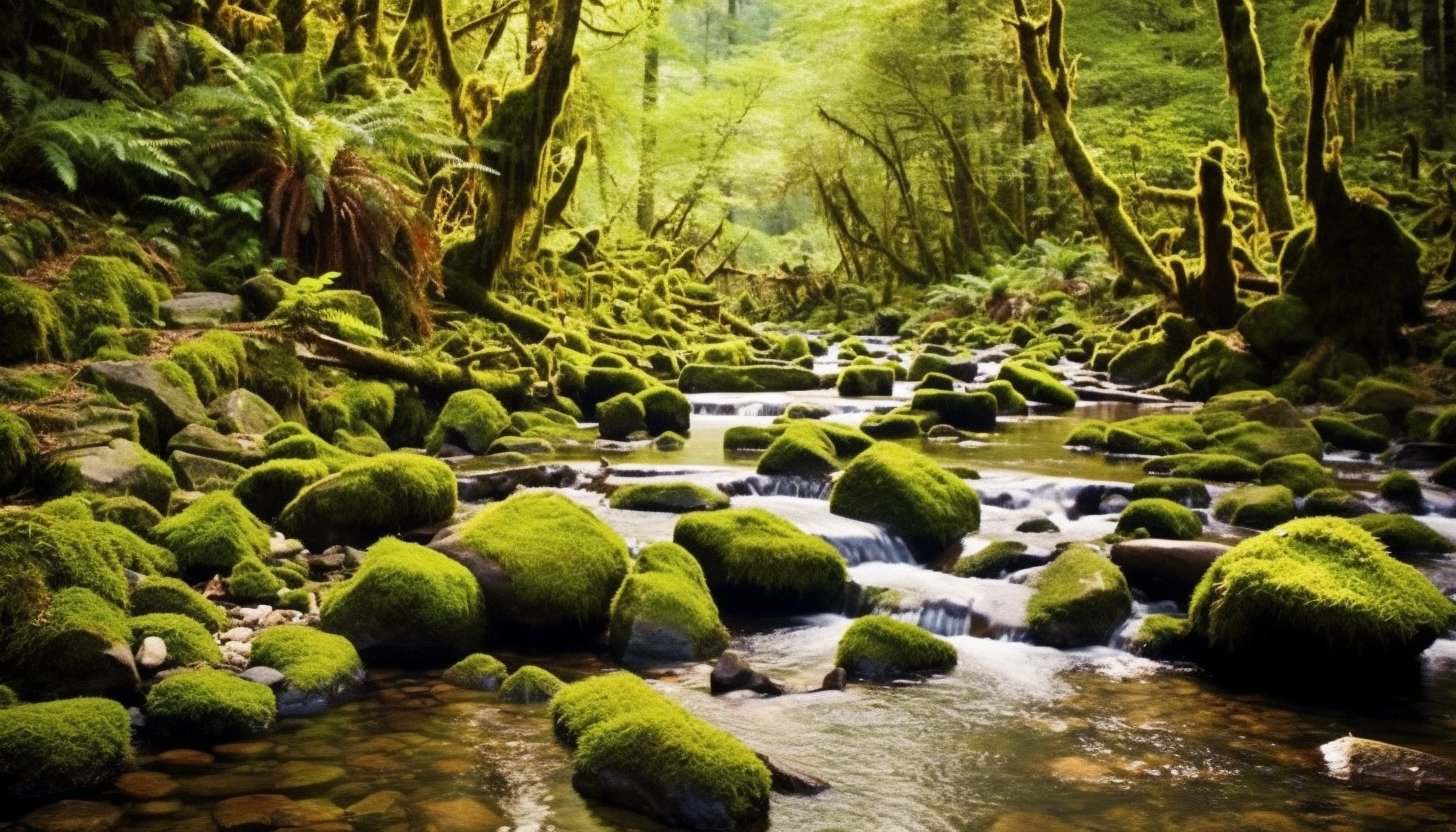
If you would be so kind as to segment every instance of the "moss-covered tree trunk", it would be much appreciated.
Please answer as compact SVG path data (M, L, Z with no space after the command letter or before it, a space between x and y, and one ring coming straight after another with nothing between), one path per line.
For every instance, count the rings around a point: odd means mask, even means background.
M1122 274L1131 280L1166 297L1175 297L1175 289L1171 278L1124 210L1120 190L1098 167L1080 140L1069 114L1071 96L1069 71L1061 48L1063 9L1060 0L1053 0L1051 16L1047 21L1031 20L1024 0L1013 0L1016 13L1015 27L1024 73L1049 135L1071 178L1089 208L1111 258Z
M1197 319L1209 328L1221 329L1233 326L1238 321L1239 309L1236 296L1237 274L1233 258L1234 237L1225 185L1225 173L1222 163L1224 146L1216 144L1209 147L1197 162L1197 203L1200 222L1202 263L1197 285L1195 306Z
M644 50L639 173L636 218L638 226L644 234L650 234L656 222L656 146L657 142L656 113L659 97L659 85L658 80L660 60L659 32L661 25L660 4L654 3L650 12L648 42Z
M1271 106L1264 73L1264 61L1256 32L1253 7L1250 0L1217 0L1217 9L1222 35L1229 89L1237 101L1237 122L1240 141L1248 157L1256 194L1265 226L1270 233L1288 232L1294 228L1294 219L1289 197L1285 170L1279 149L1278 128Z

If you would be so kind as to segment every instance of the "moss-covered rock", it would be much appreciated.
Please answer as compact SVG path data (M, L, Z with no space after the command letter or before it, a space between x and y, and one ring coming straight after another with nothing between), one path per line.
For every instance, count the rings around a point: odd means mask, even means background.
M839 395L843 397L855 397L888 396L892 394L895 374L892 368L874 365L867 366L850 366L841 371L836 386Z
M609 641L614 655L628 664L709 660L721 653L728 646L728 632L721 622L701 567L688 551L673 542L657 542L645 548L613 599L610 618Z
M455 393L448 399L435 424L426 437L426 450L433 455L447 444L464 449L475 454L484 454L494 440L511 427L511 417L499 400L485 390L468 390Z
M170 293L164 285L153 280L138 265L117 257L87 255L76 259L65 276L50 295L74 333L83 334L105 326L124 328L155 325L159 320L159 301L171 298Z
M358 437L371 437L379 440L394 420L395 402L394 390L386 383L375 381L352 381L341 385L318 403L312 415L317 434L334 440L340 432Z
M488 692L497 690L509 674L505 664L492 656L481 653L474 653L462 659L443 672L442 679L446 682L457 687Z
M186 371L171 361L124 360L120 361L95 361L84 366L83 377L124 403L136 409L141 420L142 438L148 447L161 449L170 437L190 424L208 424L210 420L198 396L194 382Z
M270 537L267 527L255 517L230 493L217 492L198 499L180 513L166 519L154 529L153 536L159 544L176 554L179 566L185 574L202 578L218 572L228 571L246 558L257 558L269 553Z
M222 654L209 629L192 618L182 614L162 612L137 616L130 619L131 642L137 644L147 637L158 637L166 644L167 654L164 668L192 665L198 663L213 665L222 663Z
M1290 489L1282 485L1266 486L1245 486L1229 492L1221 497L1214 506L1214 514L1221 521L1243 527L1262 530L1269 529L1295 518L1294 496Z
M625 485L613 492L608 505L613 509L662 512L679 514L693 511L716 510L728 508L730 499L722 492L689 482L675 483L657 483Z
M54 593L44 611L45 616L8 628L0 645L0 680L26 699L34 701L96 695L124 698L134 696L139 682L131 651L131 631L125 613L87 588L69 587Z
M735 392L783 392L818 389L820 385L819 378L813 371L800 367L769 365L755 365L732 367L701 364L691 364L684 367L679 379L679 389L684 393Z
M245 557L234 565L226 581L228 593L235 600L241 602L276 602L279 593L286 588L285 582L271 571L262 561L254 557Z
M1377 432L1360 427L1347 419L1335 416L1323 415L1310 420L1311 425L1325 442L1339 449L1360 451L1368 453L1381 453L1389 446L1389 439Z
M591 512L564 496L544 491L525 491L485 508L460 527L458 532L435 546L467 566L483 587L490 624L511 638L552 641L582 639L605 630L611 601L631 565L626 543Z
M1006 381L1028 401L1043 403L1061 408L1071 408L1077 403L1077 397L1074 391L1062 384L1042 369L1034 365L1012 361L1002 363L997 380Z
M94 492L110 496L136 496L161 511L168 507L171 495L177 488L176 477L168 465L136 443L125 439L116 439L104 446L83 448L55 453L47 459L41 477L49 494L67 494L79 491Z
M757 473L764 475L785 475L814 478L826 476L840 469L834 443L818 422L798 421L790 424L786 430L774 439L758 462Z
M1130 503L1120 515L1116 530L1118 534L1130 535L1144 531L1149 537L1178 540L1194 540L1202 534L1202 523L1192 511L1179 503L1160 498L1140 498Z
M1192 453L1165 456L1150 460L1143 465L1144 473L1217 482L1256 482L1259 474L1259 466L1243 458L1226 454L1208 453Z
M831 544L801 531L790 523L762 509L729 510L688 514L679 519L674 530L674 542L689 551L702 567L714 599L724 608L777 613L814 612L832 610L839 604L848 576L844 561Z
M1381 414L1393 417L1398 417L1426 400L1428 396L1421 391L1385 378L1375 377L1368 377L1359 382L1349 396L1339 407L1344 411L1366 414Z
M226 671L199 668L169 676L152 687L147 696L145 709L150 722L173 735L208 740L236 739L263 733L271 728L276 717L276 699L271 689L242 679Z
M1294 679L1309 672L1343 677L1354 683L1380 683L1380 675L1369 675L1369 669L1409 662L1456 623L1456 608L1422 574L1390 557L1376 539L1352 523L1331 517L1295 520L1271 531L1246 540L1214 562L1194 593L1188 614L1195 634L1231 669L1255 675Z
M1029 409L1026 398L1012 386L1010 382L1003 380L996 380L987 385L985 392L990 393L998 401L998 415L1024 415L1028 413Z
M725 452L753 452L766 450L777 436L783 432L782 428L765 428L748 425L735 425L725 430L723 443Z
M13 705L0 710L0 795L11 798L41 798L105 785L133 766L134 756L131 739L131 719L126 709L116 701L94 698L81 698L35 704Z
M28 623L42 617L51 602L52 594L69 587L81 587L92 591L103 600L115 606L127 604L127 584L120 565L104 542L91 533L98 524L91 521L58 521L35 512L21 511L0 511L0 627Z
M1282 485L1289 489L1296 497L1302 497L1317 489L1334 486L1335 482L1333 471L1324 467L1316 460L1304 454L1294 454L1273 459L1263 464L1260 470L1260 483L1265 486Z
M999 409L999 403L994 395L988 392L963 393L951 391L924 390L916 392L909 406L917 410L933 411L938 414L940 422L962 430L985 432L994 430Z
M836 665L845 669L851 676L878 681L948 672L957 664L957 652L951 644L913 625L881 615L867 615L854 621L841 638L836 655Z
M962 557L956 561L950 572L959 577L996 578L1036 563L1039 559L1027 555L1028 545L1017 541L994 541L973 554Z
M209 405L208 415L215 420L219 431L225 434L244 434L261 436L274 427L282 423L283 419L269 402L246 388L238 388L221 396Z
M364 666L353 644L345 638L302 625L268 627L254 636L249 661L251 667L270 667L282 673L286 681L274 690L280 715L293 716L317 713L356 696L360 691L365 678Z
M243 368L247 361L247 352L244 340L235 333L223 330L209 330L199 337L177 343L169 352L170 359L191 376L198 398L203 402L211 402L221 395L237 388L241 380Z
M848 466L831 491L829 506L832 513L854 519L885 524L905 538L920 559L926 560L934 558L968 534L977 530L980 524L980 504L976 493L959 478L945 471L926 456L892 444L880 443L860 455Z
M227 618L222 608L207 599L179 579L161 576L152 576L142 580L131 592L131 611L138 616L161 613L179 614L190 618L210 632L220 631L227 625Z
M1036 590L1028 603L1027 618L1029 632L1035 643L1062 648L1081 647L1104 643L1114 628L1131 614L1132 598L1126 579L1111 561L1086 546L1071 546L1028 583Z
M1148 387L1163 383L1174 368L1182 352L1158 336L1148 340L1134 342L1126 346L1113 357L1108 366L1109 376L1114 383L1139 387Z
M367 546L385 536L446 522L455 514L457 490L454 473L440 461L410 453L390 453L372 457L304 488L279 516L276 525L287 534L300 540L317 552L336 544Z
M1132 637L1128 645L1128 650L1136 655L1155 660L1169 661L1183 659L1190 651L1191 622L1186 618L1162 614L1154 614L1145 618L1138 630Z
M1256 384L1263 375L1263 368L1250 355L1235 348L1222 333L1209 333L1196 339L1190 348L1180 356L1167 376L1168 383L1185 385L1191 398L1199 400L1246 389Z
M1456 544L1424 523L1407 514L1383 514L1372 513L1350 519L1352 523L1370 533L1396 558L1443 555L1456 551Z
M947 375L940 373L930 373L920 380L915 389L918 390L956 390L956 385L955 379Z
M604 439L619 440L626 440L633 434L647 431L646 412L642 402L631 394L623 393L597 404L596 411L600 434Z
M346 637L362 654L412 660L468 655L480 641L485 631L485 610L480 588L471 572L444 555L421 546L386 537L369 548L362 568L351 578L323 596L320 613L321 628Z
M890 414L870 414L860 423L860 430L868 436L877 440L890 439L906 439L919 437L923 432L919 420L909 416Z
M772 778L766 766L738 740L702 721L652 689L648 684L628 673L614 673L567 685L551 702L551 714L559 738L576 752L573 759L573 786L587 796L639 811L667 825L691 829L747 829L766 824Z
M93 505L93 515L98 521L111 523L127 529L136 535L144 537L149 536L154 528L163 518L161 513L151 505L140 498L129 496L121 496L104 499Z
M1310 312L1307 304L1297 295L1276 295L1251 307L1237 323L1238 332L1255 351L1268 358L1275 359L1301 354L1317 341L1319 329Z
M1407 471L1397 469L1384 477L1377 484L1378 493L1388 502L1414 513L1419 511L1424 502L1424 494L1420 482Z
M327 464L317 459L276 459L264 463L248 470L233 487L233 494L246 508L259 518L270 521L274 520L291 501L306 487L327 477L331 473Z
M500 684L499 700L514 704L542 704L550 701L566 685L548 671L535 665L525 665L513 672Z
M1133 488L1133 500L1155 498L1169 500L1191 508L1207 508L1211 503L1211 497L1205 484L1198 479L1178 477L1150 477L1139 481Z
M675 389L662 385L654 385L634 395L643 408L646 430L655 436L670 432L686 434L690 431L692 409L691 404L682 393Z
M51 294L11 277L0 276L0 330L7 334L0 345L0 364L62 360L69 358L69 333Z
M0 495L9 494L29 482L33 466L39 450L39 445L29 425L24 421L7 410L0 409Z
M1297 427L1276 427L1257 421L1247 421L1212 433L1212 437L1218 451L1247 459L1252 462L1261 464L1277 458L1302 453L1317 460L1323 459L1323 441L1313 428L1303 424Z

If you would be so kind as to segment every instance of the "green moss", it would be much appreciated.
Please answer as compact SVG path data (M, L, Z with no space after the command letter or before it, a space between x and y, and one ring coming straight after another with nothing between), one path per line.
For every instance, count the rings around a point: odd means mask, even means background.
M350 579L326 594L322 600L320 626L327 631L345 636L361 653L411 659L467 655L480 641L485 629L485 611L479 586L469 570L444 555L420 546L387 537L369 548L362 568Z
M351 381L340 386L316 405L312 416L318 435L338 441L340 433L359 437L368 437L382 442L382 434L389 429L394 419L396 401L393 389L381 381Z
M1347 419L1331 416L1317 416L1309 421L1322 440L1338 448L1373 453L1381 453L1389 446L1389 439L1376 432L1359 427Z
M164 520L154 530L154 539L161 545L176 554L179 566L185 574L201 577L228 570L247 558L256 558L267 554L270 548L270 537L267 527L255 517L229 492L215 492L198 499L180 513Z
M937 412L940 422L959 429L980 432L994 431L999 407L996 397L987 392L965 393L949 391L926 390L915 392L910 405L912 409Z
M1216 482L1251 482L1258 480L1259 466L1242 458L1225 454L1209 453L1190 453L1160 457L1144 463L1142 470L1146 473Z
M646 431L646 412L642 403L631 394L623 393L596 404L596 415L599 425L598 429L603 439L626 440L633 434Z
M335 544L368 545L385 536L445 522L453 517L457 503L457 488L453 472L442 462L415 454L395 452L367 459L304 488L279 516L277 526L290 536L298 538L316 552Z
M90 590L110 604L124 607L127 602L127 584L120 565L105 542L90 533L99 524L58 521L28 511L0 511L0 627L32 621L44 613L53 593L68 587L80 587Z
M682 393L675 389L662 385L655 385L634 395L642 406L647 431L655 436L668 432L686 434L690 430L692 408L690 403Z
M172 574L177 572L178 566L175 556L168 550L149 543L131 531L116 524L88 520L84 521L65 521L57 524L57 528L73 534L95 546L109 564L144 575Z
M1306 496L1301 506L1300 514L1305 517L1322 516L1329 516L1349 518L1357 517L1370 512L1370 508L1354 496L1337 487L1316 489Z
M947 672L957 664L957 652L951 644L913 625L881 615L867 615L854 621L839 641L835 662L852 676L879 681Z
M614 509L679 513L693 511L726 509L729 505L729 498L721 492L688 482L675 483L659 483L626 485L617 489L610 498L610 507Z
M198 663L214 665L222 663L222 654L207 628L189 616L175 613L160 612L133 617L130 622L131 642L138 645L147 637L157 637L166 643L167 656L164 668L186 666Z
M1213 563L1193 594L1189 615L1195 634L1239 669L1294 677L1314 667L1327 674L1333 671L1357 681L1366 667L1409 661L1456 624L1456 608L1422 574L1388 556L1375 538L1354 524L1334 518L1310 518L1290 522L1276 529L1244 541Z
M1015 541L994 541L974 554L959 558L952 568L952 574L960 577L997 578L1009 572L1020 568L1028 548L1026 544Z
M761 509L731 510L694 513L680 517L674 530L674 542L691 552L702 568L714 599L726 608L778 612L814 612L832 609L838 604L848 577L844 561L834 547L823 540L803 532L789 522Z
M353 644L345 638L302 625L269 627L256 634L251 642L250 665L272 667L287 676L289 690L309 694L331 694L341 682L363 676L363 664Z
M881 443L864 452L848 466L831 491L829 506L832 514L888 525L902 536L922 560L932 559L980 526L980 504L975 492L960 479L942 469L926 456L892 444Z
M1035 591L1028 604L1027 619L1029 632L1035 643L1064 648L1103 644L1113 629L1131 614L1132 598L1126 580L1119 569L1111 561L1086 546L1071 546L1060 555L1030 582Z
M1052 405L1059 408L1071 408L1077 403L1077 397L1074 391L1059 382L1049 374L1034 365L1008 361L1002 364L997 380L1007 381L1014 389L1028 400Z
M253 557L245 557L234 565L226 581L229 595L238 601L245 602L275 601L280 591L286 588L284 581L272 573L261 560Z
M1428 435L1429 441L1451 444L1456 444L1456 406L1442 409L1429 428Z
M303 488L325 478L331 473L328 464L316 459L275 459L250 469L238 481L233 488L233 495L254 515L267 520L273 520L294 499Z
M709 660L721 653L728 645L728 632L721 622L702 569L687 551L674 543L658 542L646 548L613 599L610 618L609 643L615 656L628 663Z
M69 335L56 304L49 293L10 277L0 276L0 330L7 334L0 342L0 364L14 364L24 362L42 362L69 359Z
M91 501L85 496L77 494L50 500L34 509L37 513L55 520L90 520L94 519Z
M505 664L490 655L479 653L475 653L466 657L445 670L442 676L444 681L454 686L472 690L493 691L500 687L502 681L509 675Z
M150 576L141 581L131 592L131 611L138 616L159 613L183 614L206 628L208 632L218 632L225 628L228 619L222 608L207 599L180 580L168 577Z
M1141 480L1133 486L1133 494L1134 500L1154 498L1169 500L1191 508L1206 508L1212 503L1207 487L1198 479L1175 477L1152 477Z
M1384 414L1390 416L1398 416L1426 400L1427 396L1422 392L1407 386L1384 378L1368 377L1359 381L1355 388L1341 406L1342 410L1366 414Z
M0 409L0 494L8 494L30 481L32 467L39 452L39 445L29 425L24 421L7 410Z
M275 343L251 340L247 341L248 361L243 369L242 384L274 407L283 418L295 421L303 420L303 407L314 381L308 370L295 355L294 346L291 342Z
M772 353L773 358L783 361L791 361L812 355L809 343L803 335L794 334L787 337L777 343Z
M1141 531L1154 538L1181 540L1194 540L1202 534L1202 524L1192 511L1179 503L1160 498L1139 498L1130 503L1120 515L1116 530L1117 534L1130 535Z
M813 371L800 367L771 365L753 365L734 367L700 364L690 364L684 368L679 378L679 389L684 393L727 392L756 392L775 391L782 392L819 389L820 385L819 378Z
M912 417L892 414L870 414L860 423L860 430L868 436L877 440L918 438L922 433L920 421Z
M170 359L187 372L192 380L200 400L208 402L238 387L241 382L243 370L247 362L247 350L244 340L232 332L214 329L208 331L198 338L178 343L170 351Z
M1282 485L1286 487L1297 497L1302 497L1315 490L1335 485L1334 473L1314 459L1304 454L1292 454L1267 461L1260 469L1260 483L1265 486Z
M276 715L276 702L273 692L268 687L243 680L227 671L200 668L170 676L156 684L149 692L146 701L146 711L150 721L176 735L209 739L229 739L245 737L264 732L271 728Z
M916 391L927 390L936 390L953 391L956 387L956 380L950 376L940 373L928 373L921 379L916 387ZM1005 386L1009 389L1009 383Z
M171 298L165 286L152 280L138 265L115 257L82 256L73 262L68 273L56 287L51 296L74 333L88 333L104 325L125 328L151 325L159 319L159 301Z
M1212 437L1221 452L1241 457L1260 464L1281 457L1297 454L1304 454L1317 460L1323 458L1323 442L1314 429L1307 426L1288 428L1276 428L1257 421L1250 421L1215 432Z
M818 422L798 421L791 424L784 432L774 439L758 462L757 473L761 475L788 475L804 477L824 477L840 469L834 444Z
M566 685L548 671L533 665L525 665L513 672L500 684L499 697L501 701L517 704L539 704L548 702Z
M134 765L131 720L125 707L111 700L95 698L80 698L36 704L15 705L0 709L0 795L13 798L38 798L107 785Z
M1191 397L1197 400L1204 400L1218 395L1244 390L1255 385L1263 375L1263 369L1253 357L1235 348L1223 334L1209 333L1196 339L1188 350L1181 355L1166 376L1168 382L1185 384Z
M994 396L998 404L998 415L1026 415L1029 411L1027 400L1008 380L995 380L988 385L984 391Z
M1145 618L1137 633L1132 637L1128 646L1129 651L1136 655L1155 660L1175 660L1183 658L1189 651L1191 624L1187 618L1161 614L1154 614Z
M927 352L923 352L915 356L908 371L908 380L920 382L924 380L929 376L938 374L946 378L951 377L946 373L952 362L947 357Z
M43 700L92 695L130 696L135 693L137 679L135 667L117 660L116 653L130 654L131 633L126 614L116 606L89 590L81 587L67 587L50 596L43 616L7 629L0 643L0 679L26 699Z
M1266 486L1245 486L1234 490L1222 496L1215 505L1214 514L1221 521L1242 527L1265 530L1291 520L1295 515L1294 496L1290 489L1282 485Z
M1456 550L1451 540L1408 514L1367 514L1351 519L1352 523L1370 533L1395 557L1426 556L1449 554Z
M747 342L742 340L736 340L719 343L705 345L698 350L695 357L696 363L720 365L739 366L753 363L754 355L753 350Z
M845 369L840 373L836 386L839 396L846 397L890 396L893 392L895 373L891 368L880 366L852 366Z
M426 437L426 450L432 454L437 453L443 445L450 444L476 454L484 454L492 442L511 427L511 417L502 404L491 394L482 390L468 390L453 394L447 401L434 426Z
M177 489L176 477L167 464L136 443L123 439L115 439L103 448L84 448L52 454L39 474L48 494L67 494L79 491L94 491L109 496L137 496L160 510L167 507L172 493Z
M328 443L309 432L305 432L268 442L265 448L265 458L270 461L286 459L307 460L315 460L324 463L331 473L337 473L360 461L362 457Z
M727 429L724 434L724 452L759 451L767 449L778 435L782 433L782 429L763 428L755 426L737 425Z
M1408 472L1403 470L1395 470L1380 480L1377 486L1378 492L1387 502L1417 511L1424 502L1423 490L1418 480Z
M1110 425L1105 438L1105 448L1110 453L1159 456L1187 453L1207 447L1210 441L1200 423L1191 416L1158 414L1124 420Z
M163 518L158 510L142 499L131 496L118 496L104 499L93 506L93 514L98 521L109 522L123 527L140 536L147 536Z
M1135 342L1126 346L1113 357L1108 366L1108 370L1111 380L1116 383L1141 387L1147 387L1163 383L1174 369L1181 352L1158 335L1149 340Z
M1079 425L1065 440L1064 445L1075 448L1103 449L1106 445L1109 426L1103 421L1091 420Z

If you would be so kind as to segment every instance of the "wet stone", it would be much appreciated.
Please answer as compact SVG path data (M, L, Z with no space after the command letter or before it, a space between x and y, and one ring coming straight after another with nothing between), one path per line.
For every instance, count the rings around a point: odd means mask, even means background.
M140 817L163 817L175 814L181 811L184 807L180 801L174 800L162 800L158 801L149 801L136 804L129 808L129 814Z
M242 679L272 688L283 682L286 678L283 673L273 668L264 666L256 666L248 669L239 675Z
M433 762L430 766L431 771L446 776L457 776L466 773L472 769L473 765L470 761L462 759L444 759Z
M288 797L277 794L252 794L223 800L213 807L212 816L221 832L259 832L272 828L272 818L275 812L292 802Z
M331 784L343 778L346 773L342 767L302 761L291 761L278 766L274 770L275 777L274 788L287 791L315 788Z
M246 758L259 756L271 750L273 746L271 742L262 740L254 740L221 744L213 747L213 752L219 756L238 758Z
M273 812L271 817L273 825L279 827L311 827L320 824L342 821L345 817L345 810L326 799L313 799L293 802L282 806Z
M357 825L365 829L376 828L385 824L401 821L405 818L404 803L404 795L397 791L380 791L372 794L348 806L347 815Z
M134 771L122 775L115 783L116 788L128 796L140 800L156 800L174 794L178 788L177 782L168 775L156 772L144 771Z
M215 759L211 754L191 749L173 749L160 753L153 762L157 765L175 769L194 769L210 767L214 764Z
M115 827L123 814L120 808L109 804L83 800L65 800L32 811L20 820L23 825L38 832L107 832Z
M500 816L484 804L474 799L462 797L456 799L427 801L417 806L429 826L436 832L476 832L483 829L493 829L501 823Z
M271 777L265 774L227 773L202 776L184 781L183 790L186 794L208 798L233 797L271 787Z

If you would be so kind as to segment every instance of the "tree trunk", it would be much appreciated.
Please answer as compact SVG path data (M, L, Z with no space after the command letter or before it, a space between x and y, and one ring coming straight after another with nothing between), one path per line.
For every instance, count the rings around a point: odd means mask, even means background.
M657 133L655 120L659 97L659 89L661 8L659 4L654 4L649 23L650 29L644 53L638 198L636 209L636 218L639 229L645 234L651 234L656 218L656 183L655 178Z
M1038 32L1043 25L1029 18L1025 0L1013 0L1017 17L1015 22L1019 51L1028 85L1041 113L1049 135L1077 189L1085 200L1113 261L1122 274L1131 280L1166 297L1175 297L1175 290L1171 278L1123 209L1121 192L1102 172L1083 145L1069 116L1070 84L1065 60L1060 55L1062 7L1061 0L1053 0L1051 17L1047 23L1049 30L1045 42ZM1050 63L1060 68L1055 78L1047 72ZM1058 48L1058 55L1054 60L1049 57L1052 44Z
M1286 175L1279 148L1278 129L1270 103L1264 72L1264 61L1256 33L1253 8L1249 0L1216 0L1224 48L1229 89L1236 98L1238 133L1247 156L1264 225L1270 233L1288 232L1294 228L1294 219L1288 193Z
M1214 144L1198 159L1196 172L1201 241L1202 266L1197 285L1196 314L1198 320L1210 329L1223 329L1235 325L1240 315L1236 294L1237 276L1233 258L1234 241L1228 201L1226 195L1222 145Z
M472 389L485 389L508 406L519 407L525 403L526 382L517 374L501 370L478 370L421 357L417 358L406 357L387 350L364 347L318 333L312 333L308 339L314 354L301 356L304 361L344 367L359 374L386 378L416 386L427 396L445 398L455 392Z
M543 211L543 223L549 225L563 223L563 215L576 191L581 170L589 149L590 141L588 134L583 134L578 140L575 146L573 161Z

